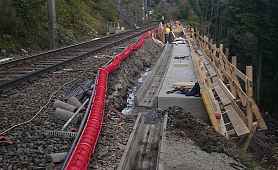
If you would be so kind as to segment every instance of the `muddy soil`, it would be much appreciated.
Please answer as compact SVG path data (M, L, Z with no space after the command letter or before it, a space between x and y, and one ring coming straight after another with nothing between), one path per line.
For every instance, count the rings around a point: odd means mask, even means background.
M200 120L189 113L183 112L181 108L174 107L164 111L168 113L167 133L174 136L180 140L184 140L190 143L191 139L196 147L197 145L201 150L212 154L216 153L220 153L224 154L238 162L240 166L232 162L228 164L230 164L232 168L237 169L275 169L274 165L267 166L267 168L265 164L260 164L260 160L255 159L254 155L247 153L245 154L240 151L236 145L236 144L231 141L229 141L221 135L214 131L212 127L204 123ZM241 164L245 166L243 168Z
M255 159L259 161L263 166L269 169L278 169L278 120L267 115L268 116L264 116L264 118L267 124L268 128L268 130L264 131L257 131L255 135L253 137L251 141L250 146L248 151L254 155Z

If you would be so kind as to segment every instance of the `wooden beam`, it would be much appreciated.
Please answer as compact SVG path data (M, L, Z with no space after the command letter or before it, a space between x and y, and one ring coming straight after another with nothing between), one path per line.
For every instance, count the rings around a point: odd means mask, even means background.
M248 97L252 97L253 95L253 82L252 84L253 80L253 67L251 66L246 66L246 75L250 80L251 81L246 83L247 85L246 92L248 96Z
M236 99L237 97L237 93L235 87L234 88L235 84L233 83L236 83L236 85L240 86L239 82L236 75L235 69L237 66L237 58L238 57L234 56L232 58L232 65L235 67L232 67L231 76L231 77L233 81L232 85L233 84L232 88L231 86L231 91L234 96L235 96Z
M224 45L222 44L220 44L219 50L223 52Z
M235 84L231 76L227 74L229 73L225 72L224 71L224 75L227 80L228 78L229 84L230 82L232 83L234 88L235 88L238 95L241 100L243 106L246 106L246 99L247 95L245 93L242 89L240 85L236 83Z
M248 129L246 125L231 105L229 105L224 107L227 112L227 114L236 132L237 136L243 136L249 134L250 134L250 130Z
M246 117L235 101L235 98L225 85L219 78L218 82L220 86L223 90L227 96L230 100L231 101L231 105L234 109L238 115L239 116L240 116L244 123L247 124L247 119Z
M259 126L261 130L265 130L268 129L266 124L257 105L253 99L252 97L251 99L251 103L252 107L251 107L253 112L255 116Z
M233 95L225 85L219 78L218 81L218 82L220 86L230 99L231 100L235 100L236 99Z
M237 66L237 57L236 56L232 56L232 63L236 68Z
M229 57L229 48L225 48L225 55L228 60Z
M247 116L248 126L249 130L252 130L253 128L253 115L251 106L251 102L248 101L246 106L246 110ZM246 84L246 93L249 98L252 98L253 92L252 84L251 84L252 82L251 81L247 81ZM251 66L246 66L246 74L248 78L252 80L253 76L253 67Z
M252 129L250 134L248 136L246 140L241 147L240 147L243 152L246 153L248 149L250 142L252 138L255 133L258 126L256 123L254 126L253 124L253 129Z
M195 83L196 82L174 82L176 83L172 83L172 87L175 88L186 88L190 89L194 87Z

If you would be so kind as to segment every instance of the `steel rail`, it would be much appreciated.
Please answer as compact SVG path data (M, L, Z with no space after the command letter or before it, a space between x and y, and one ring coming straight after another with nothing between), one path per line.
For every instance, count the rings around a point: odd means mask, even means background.
M37 58L42 57L48 55L57 53L62 52L69 49L73 49L79 47L80 47L101 41L121 35L127 34L128 33L133 32L137 30L143 29L147 27L149 26L147 26L136 29L132 29L118 34L114 34L109 36L105 36L99 39L86 41L84 42L63 47L53 50L51 50L37 54L22 58L14 60L4 63L0 64L0 68L3 67L7 67L17 63L18 62L26 61L31 59L32 58Z
M9 81L2 84L0 84L0 92L10 88L16 85L39 76L40 75L44 73L49 72L68 63L82 58L93 54L102 50L121 43L127 40L138 36L142 34L147 31L151 30L155 26L148 26L137 29L135 29L119 34L118 34L111 36L107 36L103 39L98 39L99 41L104 39L106 40L113 37L117 37L117 36L140 31L140 32L121 39L102 46L91 51L87 52L84 54L79 55L64 61L57 63L30 73L20 77L14 79ZM81 47L80 46L80 45L94 42L98 42L97 40L93 40L93 41L81 43L77 45L74 45L59 49L47 52L33 56L9 62L5 64L0 65L0 67L4 65L7 66L7 65L11 66L12 64L16 64L16 62L19 62L26 61L33 58L41 56L46 56L46 54L53 54L59 52L57 51L61 52L62 50L75 48L77 46Z

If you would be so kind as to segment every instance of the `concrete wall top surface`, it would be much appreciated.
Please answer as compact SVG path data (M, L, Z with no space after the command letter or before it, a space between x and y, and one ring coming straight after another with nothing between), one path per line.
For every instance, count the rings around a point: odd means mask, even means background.
M186 96L183 94L177 94L175 93L167 94L167 90L168 91L172 90L173 83L184 82L195 82L197 81L194 69L194 67L192 59L190 55L190 50L187 44L174 44L173 46L173 50L169 67L166 74L165 78L159 93L158 98L163 97L174 97L191 98L195 98L190 96ZM177 57L187 57L183 59L177 59Z

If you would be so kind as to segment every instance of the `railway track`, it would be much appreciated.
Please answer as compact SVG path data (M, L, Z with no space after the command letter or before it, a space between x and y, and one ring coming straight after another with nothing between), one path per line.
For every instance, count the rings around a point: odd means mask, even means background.
M123 33L117 34L111 36L107 36L103 38L89 41L78 44L65 47L35 55L12 61L5 63L0 65L0 92L7 90L19 84L35 78L41 75L54 70L68 63L73 61L90 55L100 51L106 48L108 48L140 35L147 31L151 30L155 26L146 26L141 28L130 30Z

